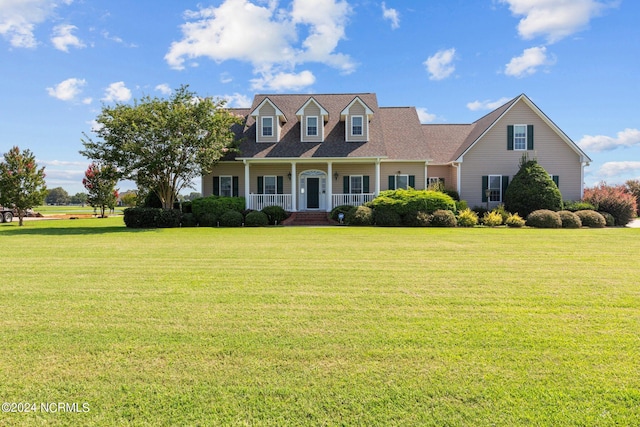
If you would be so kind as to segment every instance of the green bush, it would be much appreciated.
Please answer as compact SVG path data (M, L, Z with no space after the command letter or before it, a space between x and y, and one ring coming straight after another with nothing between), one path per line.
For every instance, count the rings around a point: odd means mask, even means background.
M408 214L403 217L402 220L403 225L411 227L424 227L429 226L432 218L432 215L422 211L416 212L412 214Z
M475 227L478 223L478 216L475 212L468 208L465 209L459 212L457 222L459 227Z
M571 211L567 210L563 210L558 213L561 219L562 224L562 228L578 228L582 227L582 222L579 216L575 213Z
M197 225L197 221L194 214L190 213L183 213L181 219L181 226L184 227L194 227Z
M390 207L381 206L373 209L373 223L378 226L401 226L401 217L399 213L394 209Z
M583 200L588 202L596 206L597 210L603 212L607 212L615 218L615 225L623 226L627 224L636 217L636 213L637 205L635 196L628 191L626 186L622 185L612 186L602 183L594 187L585 189Z
M507 210L527 218L530 213L536 210L547 210L558 211L562 209L562 197L558 188L544 168L538 164L536 160L527 160L525 156L520 163L520 169L509 184L504 195L504 203Z
M369 203L367 205L375 210L379 208L386 208L394 210L400 216L421 211L428 213L432 213L438 209L456 211L456 206L455 201L448 195L437 191L406 189L399 189L397 190L390 190L381 192L379 196Z
M219 220L223 214L229 210L233 210L241 213L245 208L245 199L240 197L228 197L211 196L203 198L199 198L192 201L192 210L198 221L202 225L203 221L208 224L204 226L209 226L208 222L211 220L211 216L212 216ZM208 218L203 217L208 214L209 214Z
M469 208L466 200L455 201L456 205L456 212L460 212L464 210Z
M440 209L433 212L431 219L428 226L437 227L456 227L457 221L454 213L450 210L444 210Z
M240 227L243 223L243 217L241 213L235 210L229 210L222 214L222 215L219 219L220 225L224 227Z
M512 214L510 214L505 221L505 223L508 227L515 228L520 228L524 226L525 224L525 220L516 213Z
M218 217L212 213L206 213L202 214L198 217L196 217L196 221L197 221L199 226L202 227L214 227L218 226Z
M332 209L330 214L330 218L335 221L339 221L339 215L341 212L344 216L343 221L349 213L356 210L356 207L351 205L339 205Z
M347 225L360 226L368 226L372 225L373 221L373 214L372 209L366 206L359 206L356 208L351 210L347 213L345 217L345 221Z
M582 210L574 213L581 219L582 226L586 227L595 228L604 228L606 225L606 221L604 217L599 213L593 210Z
M157 219L163 209L159 208L137 207L133 208L128 208L124 210L124 222L127 228L156 228L158 223Z
M608 212L600 211L599 213L605 218L606 226L608 227L612 227L616 225L616 222L614 216Z
M562 220L557 212L546 209L541 209L532 212L527 216L526 223L527 226L539 228L562 228Z
M493 211L501 215L502 219L502 223L505 224L507 219L511 214L511 213L507 211L503 203L498 205L491 211Z
M492 211L490 212L485 212L484 216L482 218L482 223L486 226L490 227L494 227L502 225L503 221L503 218L501 214L496 211Z
M161 209L156 219L157 223L157 227L162 228L170 228L179 227L182 215L180 211L175 209Z
M268 216L264 212L258 211L252 211L246 214L245 221L245 226L250 227L257 227L268 226L269 222Z
M564 210L567 211L576 212L582 210L596 210L596 207L590 203L586 202L576 201L567 201L565 202L564 203Z
M267 215L270 225L275 225L280 224L289 216L283 208L279 206L266 206L260 211Z

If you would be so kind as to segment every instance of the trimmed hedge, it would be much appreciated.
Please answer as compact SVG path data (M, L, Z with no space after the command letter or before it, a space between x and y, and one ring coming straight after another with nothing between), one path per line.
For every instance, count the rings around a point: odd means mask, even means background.
M526 222L527 226L539 228L562 228L562 220L557 212L545 209L542 209L531 212L527 217Z
M381 208L393 209L400 216L417 212L422 211L430 214L440 209L445 210L456 211L456 206L455 202L449 195L435 191L407 189L409 190L400 189L396 190L390 190L381 192L374 200L367 204L375 210Z
M562 224L562 228L578 228L582 227L582 222L579 216L575 213L568 210L563 210L558 213L561 219Z
M268 216L269 225L275 225L280 224L289 216L283 208L279 206L267 206L262 209L262 212Z
M378 226L400 226L402 223L400 214L395 210L393 208L380 206L380 207L373 209L373 223Z
M582 226L586 227L595 228L604 228L606 225L606 221L604 217L599 213L593 210L582 210L575 213L580 219L582 223Z
M601 211L598 212L605 218L605 222L607 227L612 227L616 225L616 221L613 215L607 212Z
M347 213L345 217L345 221L347 225L360 226L368 226L372 225L373 221L373 213L372 209L366 206L359 206L356 208L351 210Z
M596 207L590 203L582 201L583 202L577 201L579 202L573 201L568 201L564 202L564 209L565 211L576 212L582 210L596 210Z
M182 215L179 210L157 208L139 207L135 208L128 208L124 210L124 220L126 227L133 228L164 228L179 227Z
M425 227L429 226L432 218L432 215L422 211L420 211L413 214L413 215L409 214L405 215L402 220L403 224L410 227Z
M181 220L181 226L184 227L193 227L197 226L197 221L195 217L196 216L191 213L183 213Z
M191 205L192 211L201 226L215 226L217 221L219 220L223 214L230 210L236 211L240 214L245 208L245 199L241 197L230 197L208 196L210 197L200 198L193 200Z
M344 215L343 222L347 215L351 212L355 211L357 207L350 205L340 205L335 207L331 210L330 217L333 220L339 222L339 214L341 213Z
M260 227L269 225L269 221L268 217L264 212L258 211L252 211L246 214L245 221L245 226L250 227Z
M455 215L452 211L439 209L434 212L431 216L431 219L428 226L437 227L456 227L457 221Z
M234 210L227 210L219 219L220 225L224 227L238 227L242 226L244 219L242 213Z

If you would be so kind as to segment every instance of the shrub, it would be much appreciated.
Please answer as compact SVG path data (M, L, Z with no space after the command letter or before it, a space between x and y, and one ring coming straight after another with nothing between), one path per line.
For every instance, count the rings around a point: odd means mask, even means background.
M539 228L562 228L562 223L561 218L557 212L546 209L542 209L531 212L527 217L526 224L528 226Z
M525 220L516 213L514 214L510 214L507 218L505 222L505 223L508 227L515 228L520 228L524 226L525 224Z
M375 210L379 208L386 208L394 210L400 216L421 211L428 213L432 213L439 209L455 211L456 207L455 201L449 195L436 191L407 189L409 190L399 189L397 190L391 190L380 192L382 193L367 205Z
M373 214L372 209L366 206L358 206L357 208L349 210L345 217L346 224L356 226L368 226L372 225L373 221Z
M218 224L218 217L212 213L205 213L200 216L201 217L196 217L196 221L197 221L199 226L204 227L216 227Z
M502 219L502 223L505 224L507 219L511 214L511 213L507 211L504 205L505 204L500 204L494 208L493 211L501 215Z
M401 219L400 215L397 211L393 209L388 207L381 206L373 209L373 223L378 226L401 226Z
M229 210L233 210L241 213L245 208L245 199L240 197L228 197L211 196L203 198L199 198L192 201L192 210L201 225L203 221L207 222L212 218L204 219L205 214L210 214L219 220L223 214Z
M161 209L156 218L157 227L162 228L170 228L179 227L182 215L180 211L175 209Z
M574 212L581 210L596 210L596 207L594 206L590 203L586 202L585 202L568 201L564 202L564 210Z
M636 215L637 206L635 197L629 193L624 185L610 186L602 183L594 187L585 189L583 200L593 204L598 210L610 213L615 219L615 225L623 226L629 223Z
M493 211L489 212L485 212L485 213L482 218L482 223L486 226L493 227L502 225L503 221L502 215L500 215L500 213Z
M592 210L582 210L574 213L581 219L582 226L593 228L602 228L606 226L606 221L604 217L596 211Z
M519 170L507 188L504 195L504 203L507 210L525 217L535 210L547 210L558 211L562 209L562 197L558 188L544 168L538 164L536 160L528 160L523 156Z
M605 219L606 226L608 227L612 227L616 225L615 218L610 213L601 211L602 212L599 212Z
M356 210L356 207L351 205L339 205L332 209L330 214L330 218L335 221L339 221L339 215L341 212L344 216L343 221L349 213Z
M636 215L640 217L640 180L635 179L633 180L627 180L625 183L627 191L635 197L636 201Z
M224 227L240 227L243 222L243 217L241 213L237 211L233 210L227 210L219 219L220 225Z
M439 209L434 212L431 216L431 219L428 226L437 227L456 227L457 221L455 215L452 211Z
M478 216L475 212L468 208L467 208L459 212L457 222L458 226L463 227L472 227L478 224Z
M408 214L402 217L402 224L411 227L424 227L429 226L432 218L432 215L422 211L418 211L420 212L415 212L411 214Z
M157 218L162 210L161 208L135 207L137 208L128 208L124 210L124 220L126 227L133 228L157 228Z
M262 209L262 212L266 214L268 218L270 225L275 225L280 224L289 216L283 208L279 206L267 206Z
M191 213L183 213L181 219L181 226L184 227L194 227L197 225L197 221L195 217L196 216Z
M480 218L484 217L485 213L489 212L485 207L479 206L474 206L472 210L475 212L478 217L479 218Z
M459 200L461 201L456 201L456 212L458 212L468 209L468 205L467 201L463 200Z
M264 212L258 211L252 211L246 214L245 221L245 226L250 227L257 227L268 226L269 222L268 216Z
M579 216L572 212L568 210L563 210L558 213L561 219L562 224L562 228L578 228L582 227L582 222Z

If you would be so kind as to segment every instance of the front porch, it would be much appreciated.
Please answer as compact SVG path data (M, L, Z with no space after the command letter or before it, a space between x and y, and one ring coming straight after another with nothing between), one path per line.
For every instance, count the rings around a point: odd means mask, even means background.
M246 205L247 209L256 210L261 210L267 206L279 206L289 212L302 211L320 211L320 207L314 208L304 207L301 209L293 209L293 196L290 194L250 194L246 199ZM331 200L326 211L330 211L337 206L344 205L359 206L371 201L376 197L375 193L367 193L365 194L332 194ZM320 205L318 200L318 206Z

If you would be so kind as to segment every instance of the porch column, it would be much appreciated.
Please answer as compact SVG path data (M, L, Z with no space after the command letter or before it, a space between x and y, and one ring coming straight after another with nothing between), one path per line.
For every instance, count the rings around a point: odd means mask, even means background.
M292 212L297 212L297 170L296 163L292 161L291 166L291 188Z
M425 183L424 185L424 189L427 189L429 184L428 179L428 162L425 162L424 169L424 179Z
M375 164L375 196L378 196L380 192L380 159L376 159Z
M332 210L332 192L333 180L332 163L330 160L327 165L327 169L326 200L326 211L329 212Z
M247 161L248 160L243 160L244 164L244 189L245 205L246 209L252 209L251 203L250 192L250 172L249 165Z

